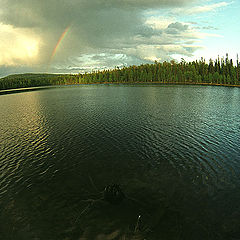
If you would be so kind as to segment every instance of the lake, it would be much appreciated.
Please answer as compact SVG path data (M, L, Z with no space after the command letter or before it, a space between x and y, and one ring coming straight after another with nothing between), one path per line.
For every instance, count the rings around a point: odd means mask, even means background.
M192 239L240 239L240 88L205 86L117 85L82 85L54 88L38 91L0 95L0 233L1 239L22 240L33 240L134 239ZM101 199L105 186L118 184L126 197L120 204L114 205Z

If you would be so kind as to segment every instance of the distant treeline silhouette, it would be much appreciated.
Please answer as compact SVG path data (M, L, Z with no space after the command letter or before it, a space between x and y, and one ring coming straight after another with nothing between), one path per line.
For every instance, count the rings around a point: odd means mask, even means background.
M79 84L102 83L152 83L191 84L236 85L240 85L240 63L237 57L237 63L233 65L233 60L228 58L228 53L225 58L219 58L214 61L210 59L208 63L202 58L200 61L187 62L182 59L181 63L177 63L173 60L170 62L156 62L153 64L146 64L138 66L132 66L120 68L118 67L112 70L106 70L89 73L80 74L23 74L11 75L0 79L0 90L18 88L31 87L55 85Z

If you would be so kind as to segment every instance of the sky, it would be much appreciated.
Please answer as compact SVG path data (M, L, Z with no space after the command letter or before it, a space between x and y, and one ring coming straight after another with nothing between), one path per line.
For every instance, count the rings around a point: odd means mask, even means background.
M38 72L65 73L79 73L132 65L137 65L159 61L169 61L173 59L180 62L183 57L186 61L193 61L202 57L206 59L221 57L227 53L235 61L238 52L240 55L240 46L239 42L240 36L239 24L240 20L240 0L234 0L109 0L0 0L0 77L15 73Z

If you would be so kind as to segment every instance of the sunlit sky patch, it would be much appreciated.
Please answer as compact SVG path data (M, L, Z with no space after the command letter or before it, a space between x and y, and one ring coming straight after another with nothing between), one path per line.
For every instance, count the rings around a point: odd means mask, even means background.
M173 59L179 61L183 58L190 61L204 57L205 59L221 57L228 53L235 62L237 53L240 53L239 41L240 35L238 24L240 20L240 2L236 0L168 0L123 0L91 0L87 1L81 0L45 0L39 1L25 0L21 1L9 0L0 0L0 77L12 73L35 72L74 73L132 65L136 65L158 61L169 61Z

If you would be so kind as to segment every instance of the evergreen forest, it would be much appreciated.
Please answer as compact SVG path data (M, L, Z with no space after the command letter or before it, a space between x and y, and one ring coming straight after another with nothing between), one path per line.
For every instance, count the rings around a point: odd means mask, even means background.
M183 58L180 63L176 63L173 59L171 62L156 62L152 64L145 64L138 66L135 65L121 68L117 67L111 70L95 71L90 73L68 74L33 74L35 73L11 75L0 79L0 90L43 86L58 85L79 84L102 83L152 83L175 84L196 84L219 85L223 85L240 86L240 63L237 57L237 62L235 65L232 59L228 59L228 53L225 58L219 58L214 61L210 59L208 63L202 58L200 61L186 62Z

